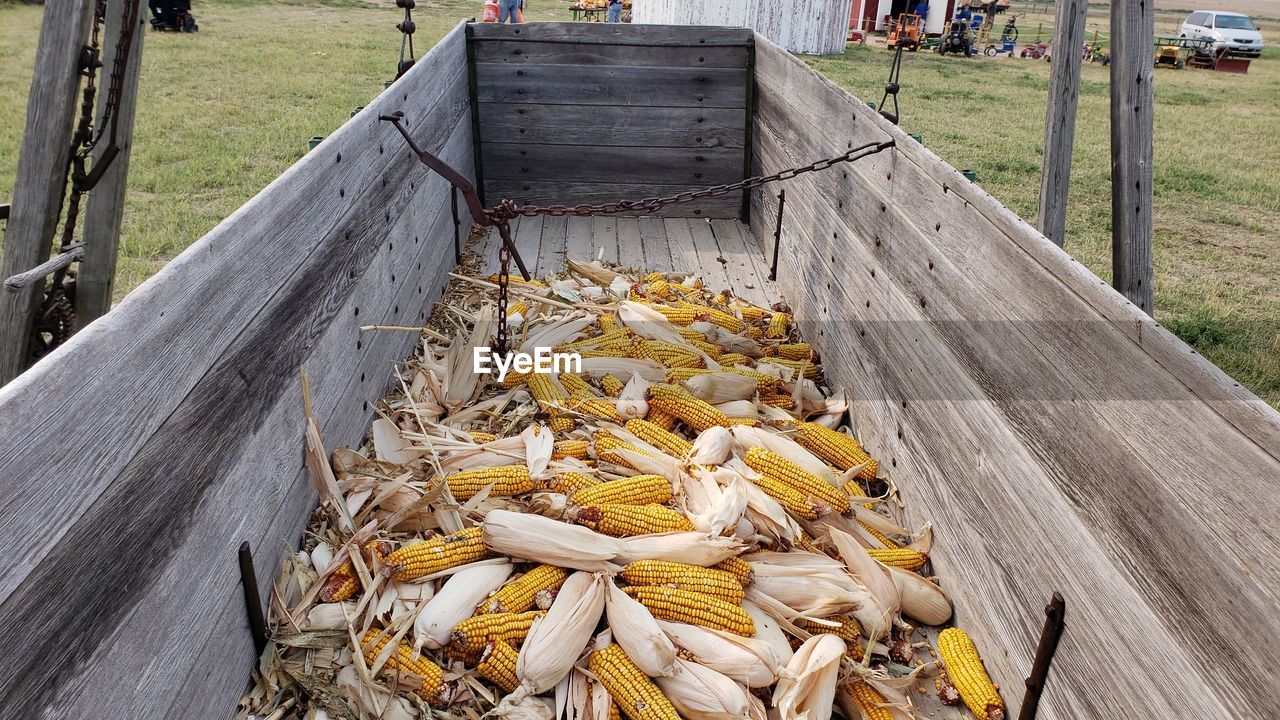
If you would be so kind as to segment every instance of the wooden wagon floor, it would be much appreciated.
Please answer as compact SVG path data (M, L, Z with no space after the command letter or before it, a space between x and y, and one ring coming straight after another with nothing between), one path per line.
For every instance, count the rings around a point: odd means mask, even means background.
M729 288L737 295L756 304L768 305L780 299L777 288L768 280L769 262L749 228L738 220L600 216L596 217L553 217L519 218L513 222L512 232L517 248L533 276L538 277L563 270L566 255L577 260L600 259L650 271L686 273L700 276L709 287L717 290ZM485 259L483 267L485 274L497 272L499 238L496 230L491 230L481 243L472 248Z

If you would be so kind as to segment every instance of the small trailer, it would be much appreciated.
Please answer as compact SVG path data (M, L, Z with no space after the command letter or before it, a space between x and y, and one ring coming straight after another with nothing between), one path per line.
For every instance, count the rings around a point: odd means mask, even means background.
M1039 718L1280 718L1280 492L1280 414L1236 383L946 163L797 59L751 31L730 28L562 24L507 26L462 24L351 120L113 309L0 391L0 629L7 660L0 669L0 717L224 718L233 716L255 658L236 552L247 541L255 552L257 592L267 599L282 555L295 549L317 497L303 465L302 369L308 374L312 412L328 448L358 446L391 379L392 364L413 351L415 333L362 331L365 325L419 325L439 296L467 227L456 224L449 183L424 168L386 117L400 111L408 135L478 184L486 202L581 203L663 196L799 166L870 143L894 142L885 152L789 180L784 211L774 186L666 207L661 217L521 217L513 239L534 274L559 268L566 253L697 274L745 296L783 294L834 383L848 391L859 437L893 477L912 525L936 523L935 568L1011 708L1020 706L1048 600L1057 591L1067 600L1067 626L1040 701Z

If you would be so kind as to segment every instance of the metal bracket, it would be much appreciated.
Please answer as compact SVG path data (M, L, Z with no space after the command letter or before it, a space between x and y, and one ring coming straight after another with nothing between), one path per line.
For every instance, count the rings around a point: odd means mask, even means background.
M780 243L785 205L785 189L780 190L778 198L779 202L775 233L775 241L772 264L769 279L771 281L776 281L778 268Z
M1037 713L1038 705L1051 664L1060 640L1065 630L1065 600L1060 593L1054 592L1050 601L1045 609L1046 619L1037 648L1030 675L1025 681L1026 692L1019 711L1018 720L1034 720Z
M242 586L247 616L257 655L261 655L267 644L266 625L249 542L245 541L239 546L238 555Z

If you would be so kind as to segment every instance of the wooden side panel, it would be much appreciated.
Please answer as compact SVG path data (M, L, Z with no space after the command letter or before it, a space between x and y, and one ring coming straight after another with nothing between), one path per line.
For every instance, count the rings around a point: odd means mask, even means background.
M481 173L489 203L504 199L541 204L579 204L662 196L741 179L745 169L750 33L741 29L541 23L520 27L473 26L471 42L476 63L476 109L481 135ZM729 218L741 215L742 193L668 208L659 215Z
M789 51L819 55L843 52L853 0L646 0L635 5L633 22L687 25L724 25L749 27Z
M285 551L294 546L316 499L302 467L303 423L298 369L309 372L316 416L328 447L359 444L393 362L411 352L416 336L410 333L360 333L362 324L413 324L423 320L453 260L448 186L409 154L402 138L377 115L403 109L416 141L473 177L465 40L460 26L355 118L109 313L0 394L0 483L6 496L24 498L0 510L0 546L14 562L0 568L0 636L14 659L0 670L5 706L27 717L231 717L254 658L246 626L235 552L241 540L252 542L264 599Z
M770 172L869 141L894 137L899 147L851 166L796 178L788 189L779 281L808 336L822 348L829 376L850 391L858 433L897 481L912 524L935 523L935 564L956 605L957 621L974 635L1007 700L1016 708L1043 618L1040 607L1055 589L1066 595L1071 618L1041 706L1041 718L1177 717L1193 709L1199 717L1274 717L1279 711L1275 649L1250 639L1276 635L1280 546L1265 519L1280 514L1273 483L1280 474L1280 417L1178 353L1166 337L1139 327L1141 311L1116 307L1115 294L1095 277L1092 284L1066 255L875 113L770 43L758 41L754 171ZM752 226L760 238L771 234L777 210L775 193L763 192L753 202ZM1236 532L1252 538L1242 549Z

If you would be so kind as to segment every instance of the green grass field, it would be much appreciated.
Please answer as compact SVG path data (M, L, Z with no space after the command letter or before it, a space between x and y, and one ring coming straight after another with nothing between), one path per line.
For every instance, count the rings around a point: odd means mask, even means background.
M260 3L222 0L194 5L202 31L194 35L147 33L117 292L128 292L245 201L304 153L308 136L328 134L376 94L393 72L400 48L399 12L389 0L377 4L339 0ZM1273 49L1244 77L1197 71L1159 71L1156 86L1155 249L1157 318L1273 405L1280 406L1280 175L1280 39L1271 29ZM975 169L982 186L1029 221L1036 213L1048 65L1041 61L942 58L921 53L906 57L902 74L902 125L953 166ZM1110 275L1108 68L1086 64L1083 73L1068 222L1067 250L1104 278ZM38 6L0 4L0 199L10 195L40 19ZM808 62L863 99L879 101L891 54L870 45L852 47L843 55ZM457 21L480 13L479 0L421 0L415 13L419 51L438 39ZM534 0L528 19L568 19L560 3ZM1049 25L1049 15L1020 18L1024 40L1033 39L1037 22ZM1091 7L1090 30L1106 27L1103 8ZM1171 31L1178 16L1164 12L1158 31Z

